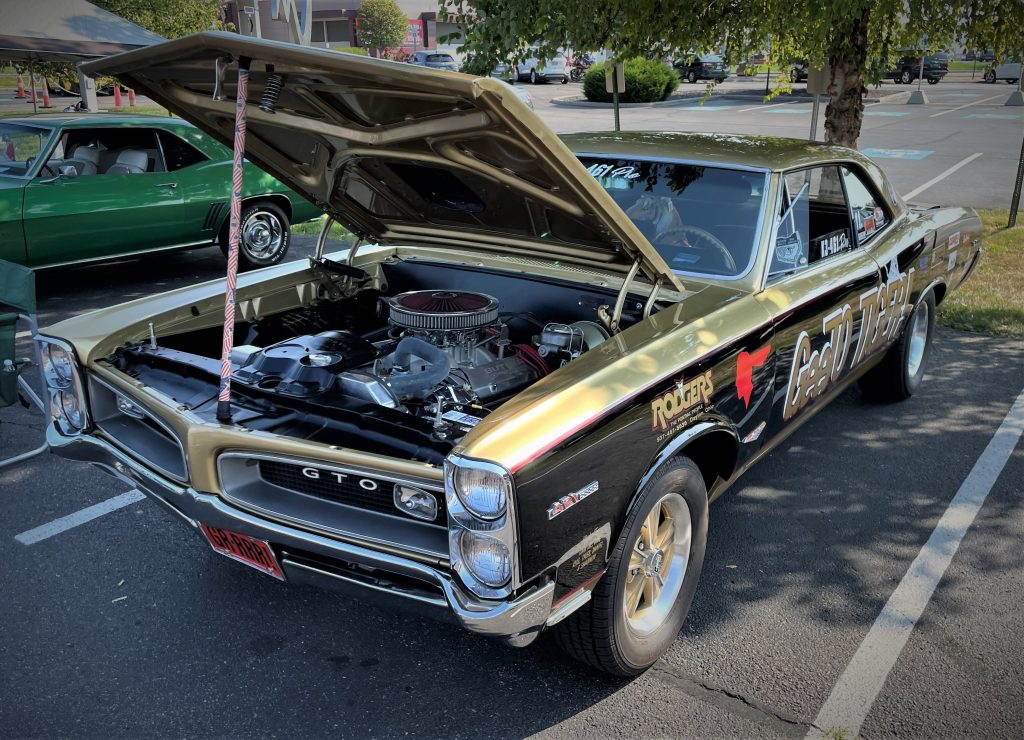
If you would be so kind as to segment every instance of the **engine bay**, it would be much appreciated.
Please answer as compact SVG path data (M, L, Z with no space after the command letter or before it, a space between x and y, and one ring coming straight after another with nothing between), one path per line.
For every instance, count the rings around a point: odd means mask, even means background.
M232 349L232 422L241 427L437 464L473 427L506 400L608 339L611 333L600 321L601 310L616 298L613 291L481 271L453 270L448 266L392 264L382 291L369 286L344 299L324 301L236 325L236 336L245 338ZM166 395L203 419L214 419L218 387L220 328L210 328L157 338L124 347L107 359L114 367ZM638 320L641 304L632 300L622 318L625 326ZM481 290L464 290L465 284Z

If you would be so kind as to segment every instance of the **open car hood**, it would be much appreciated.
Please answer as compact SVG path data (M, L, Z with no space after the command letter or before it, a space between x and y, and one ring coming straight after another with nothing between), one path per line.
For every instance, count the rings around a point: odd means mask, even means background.
M641 273L652 282L660 279L679 290L682 286L663 259L567 147L503 82L348 54L244 37L212 31L83 64L87 75L111 74L232 147L238 59L250 58L246 157L320 206L358 236L383 244L437 244L603 265L622 272L639 260ZM268 90L269 69L284 81L272 113L258 107ZM221 100L213 100L217 60L232 59L222 77Z

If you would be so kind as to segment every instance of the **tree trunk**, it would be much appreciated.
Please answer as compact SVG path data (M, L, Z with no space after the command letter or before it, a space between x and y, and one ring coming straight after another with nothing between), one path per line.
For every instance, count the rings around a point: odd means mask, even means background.
M864 107L863 97L866 90L864 83L864 71L867 59L868 27L871 5L865 5L857 16L851 19L849 26L842 32L846 37L837 39L837 44L842 50L829 56L830 82L828 87L829 101L825 113L825 128L826 142L856 148L862 124Z

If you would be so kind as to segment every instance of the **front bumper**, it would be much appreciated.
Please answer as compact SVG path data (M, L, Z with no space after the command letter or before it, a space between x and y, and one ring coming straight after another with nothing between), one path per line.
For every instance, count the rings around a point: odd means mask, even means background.
M406 610L454 622L474 633L499 638L514 646L526 646L538 635L551 615L554 589L553 581L533 588L512 601L481 600L458 585L446 570L410 559L312 533L256 516L228 503L221 498L172 481L152 471L101 438L87 435L67 437L51 425L47 430L47 443L56 455L89 463L134 486L178 517L201 537L200 522L267 541L273 546L288 580L337 590L360 599L377 601L389 607L402 606Z

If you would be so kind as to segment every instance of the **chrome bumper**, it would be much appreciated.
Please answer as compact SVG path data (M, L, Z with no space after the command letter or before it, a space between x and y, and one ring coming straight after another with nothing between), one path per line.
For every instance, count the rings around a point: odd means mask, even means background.
M67 437L51 426L47 431L47 443L55 455L89 463L134 486L177 516L202 538L199 522L265 540L275 546L287 579L342 591L357 598L382 601L391 606L396 604L431 617L453 620L473 633L500 638L512 646L524 646L533 641L551 615L554 587L552 581L534 588L512 601L486 601L467 592L444 570L420 562L315 534L255 516L215 496L172 481L146 468L104 440L90 435Z

